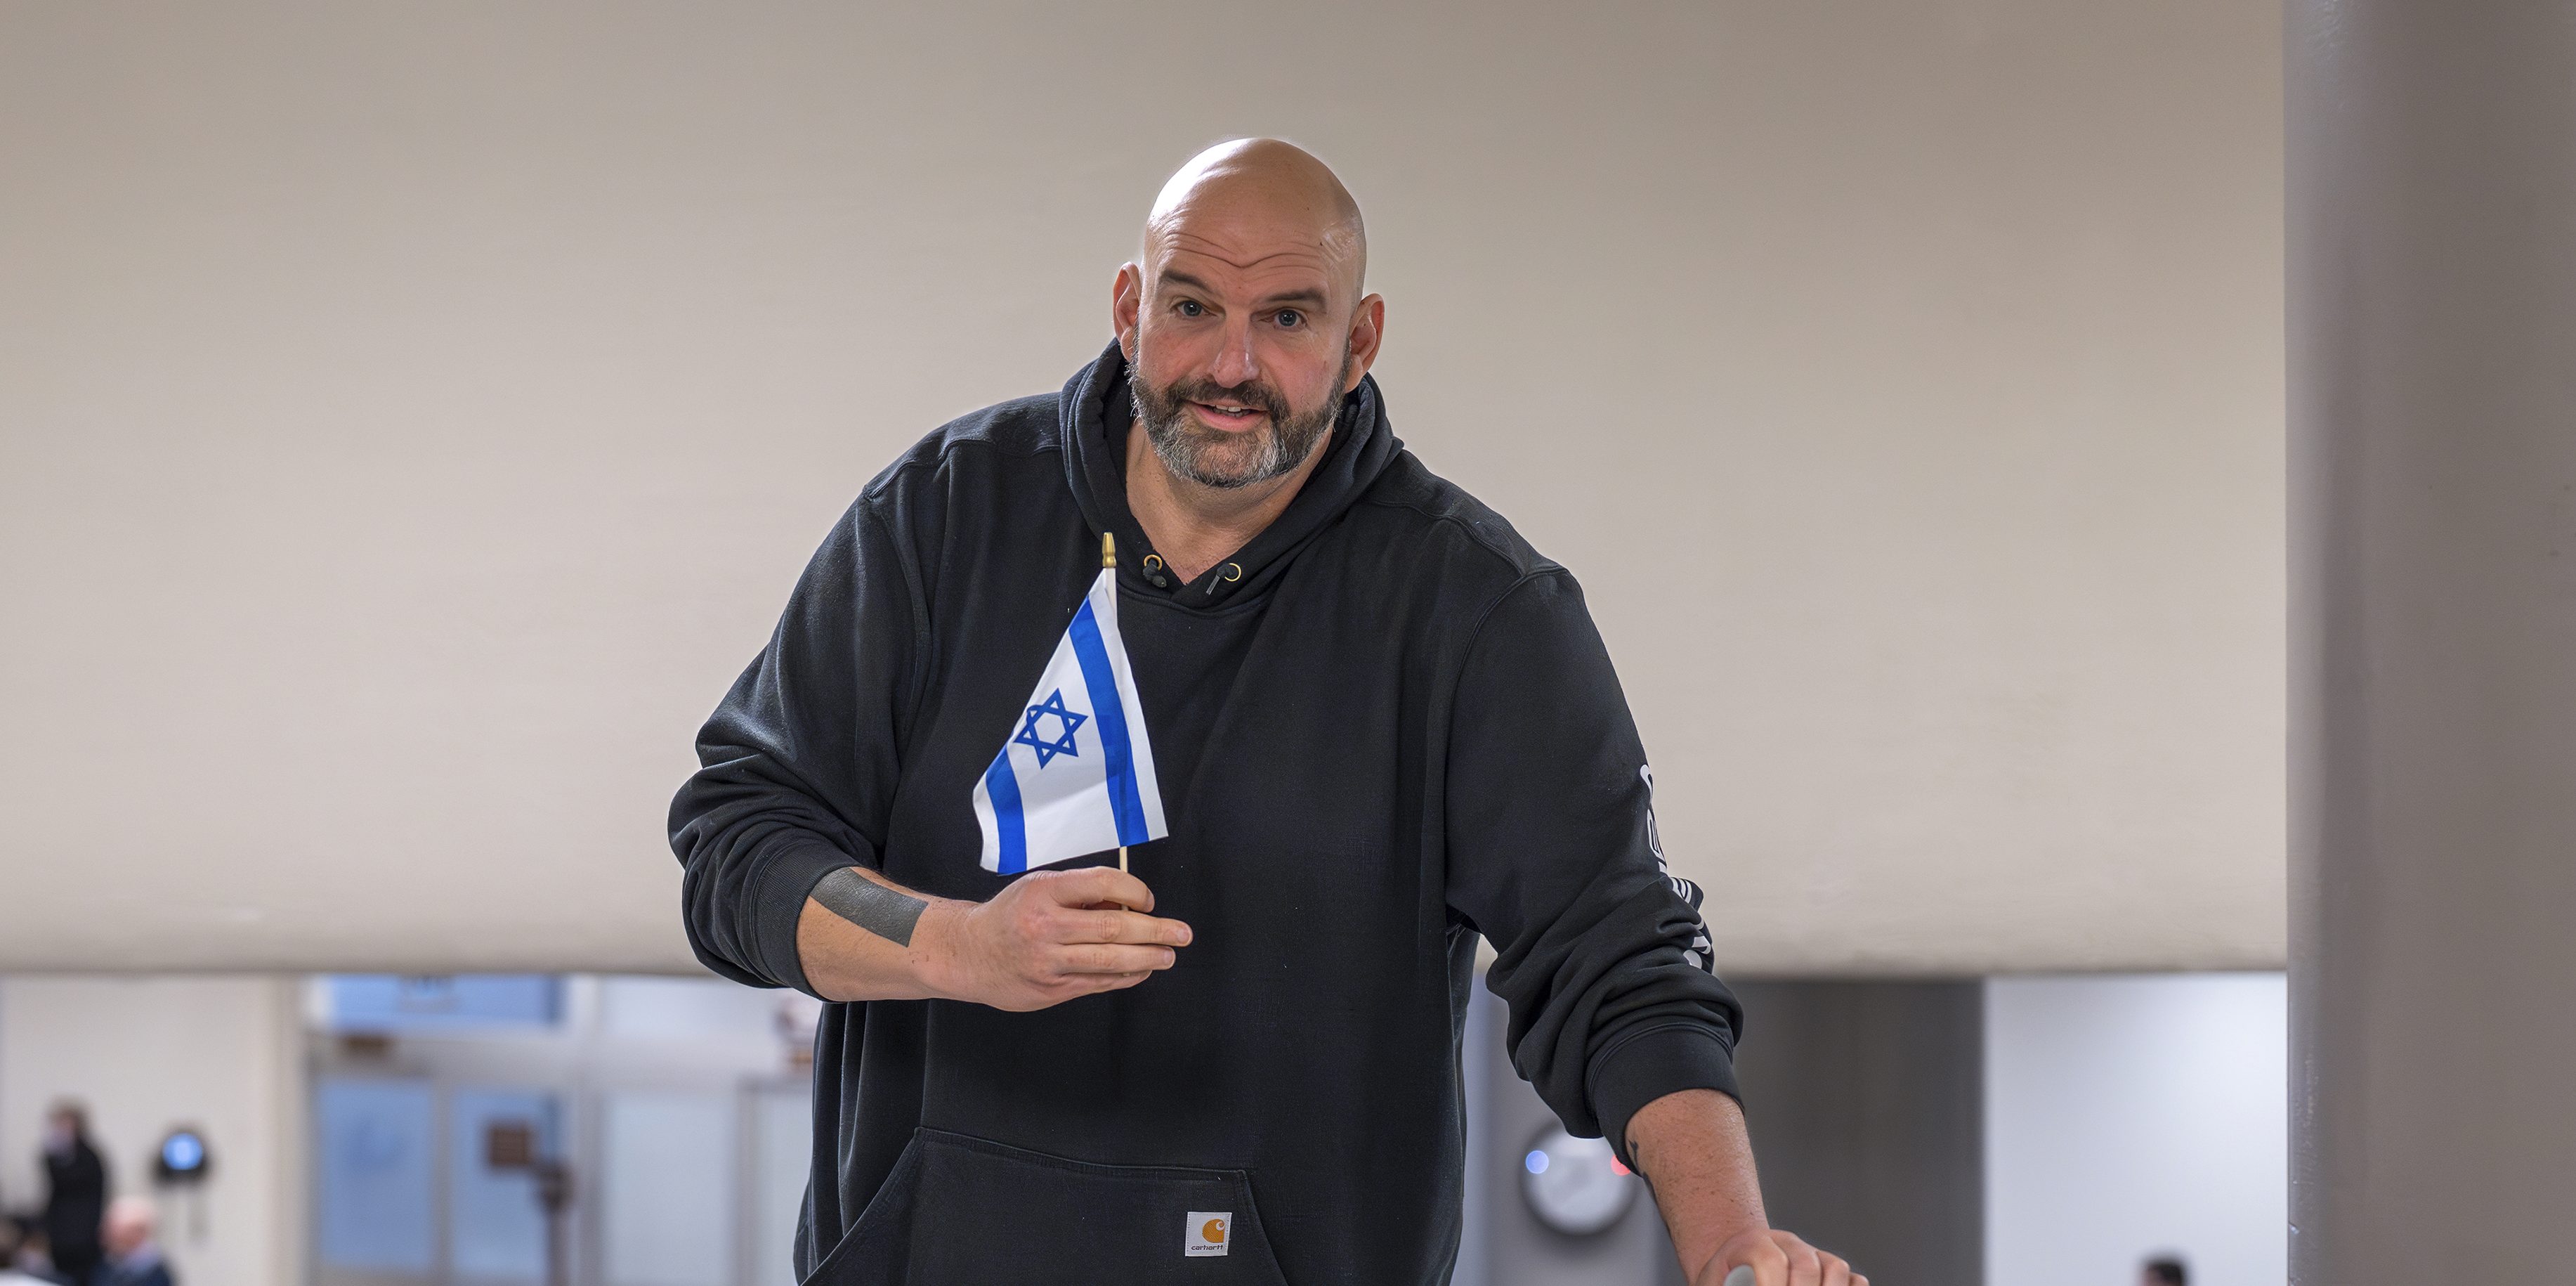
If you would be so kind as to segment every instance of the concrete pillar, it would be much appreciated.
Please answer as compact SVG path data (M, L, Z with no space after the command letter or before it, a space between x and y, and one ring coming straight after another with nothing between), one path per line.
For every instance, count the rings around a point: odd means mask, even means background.
M2305 1286L2576 1280L2576 929L2576 3L2496 0L2291 0L2287 7L2289 412L2291 457L2292 1273Z

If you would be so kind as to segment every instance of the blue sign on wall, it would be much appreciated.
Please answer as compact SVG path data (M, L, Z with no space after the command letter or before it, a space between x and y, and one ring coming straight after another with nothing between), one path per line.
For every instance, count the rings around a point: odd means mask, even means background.
M330 1028L345 1031L425 1031L502 1027L550 1027L562 1022L562 978L550 975L462 975L448 976L336 975L329 978Z

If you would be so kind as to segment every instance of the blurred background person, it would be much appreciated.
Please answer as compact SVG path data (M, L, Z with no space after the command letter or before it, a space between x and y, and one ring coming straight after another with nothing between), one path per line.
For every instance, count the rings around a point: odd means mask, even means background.
M2139 1281L2141 1286L2188 1286L2186 1265L2178 1255L2158 1255L2145 1261L2142 1266Z
M39 1280L16 1269L18 1253L25 1239L23 1227L13 1218L0 1216L0 1286L38 1286Z
M42 1161L47 1190L39 1224L49 1246L52 1267L57 1276L72 1283L87 1283L100 1262L102 1221L106 1211L110 1180L105 1161L88 1136L86 1108L66 1099L49 1108Z
M41 1230L33 1222L12 1218L0 1218L0 1286L67 1286L63 1279L56 1274Z
M174 1278L157 1243L157 1210L147 1199L126 1196L111 1203L101 1226L104 1260L94 1274L78 1286L174 1286Z

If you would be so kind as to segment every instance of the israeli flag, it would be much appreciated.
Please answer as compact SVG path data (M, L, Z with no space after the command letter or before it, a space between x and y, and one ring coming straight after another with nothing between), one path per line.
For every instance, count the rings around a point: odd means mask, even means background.
M989 871L1008 874L1168 836L1148 735L1131 669L1118 629L1113 570L1103 569L1079 607L1004 744L973 791L973 805L983 836L981 866Z

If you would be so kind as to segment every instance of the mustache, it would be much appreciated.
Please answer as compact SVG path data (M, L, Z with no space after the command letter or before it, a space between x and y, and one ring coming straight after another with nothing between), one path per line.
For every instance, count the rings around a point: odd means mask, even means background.
M1202 378L1181 381L1163 390L1163 395L1176 411L1180 401L1211 403L1230 401L1262 409L1274 426L1286 423L1291 417L1291 409L1283 395L1256 380L1235 386L1225 386Z

